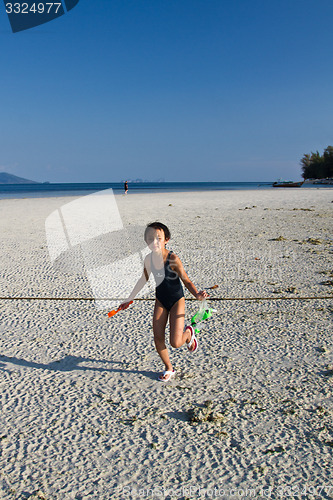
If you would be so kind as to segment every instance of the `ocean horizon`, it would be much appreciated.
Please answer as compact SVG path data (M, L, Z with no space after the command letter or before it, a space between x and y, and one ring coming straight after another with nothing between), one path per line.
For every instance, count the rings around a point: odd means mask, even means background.
M124 182L111 182L109 183L43 183L21 184L0 184L0 199L8 198L37 197L70 196L74 196L81 193L86 194L112 188L115 194L120 194L124 192ZM133 182L129 182L129 193L170 192L203 191L228 190L272 189L273 182L261 182L256 182ZM307 187L319 187L307 183Z

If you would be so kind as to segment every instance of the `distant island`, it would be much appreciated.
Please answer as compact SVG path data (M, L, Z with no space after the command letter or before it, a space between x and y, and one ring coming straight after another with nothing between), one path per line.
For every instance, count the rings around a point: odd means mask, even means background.
M135 179L130 179L126 178L128 179L121 180L122 183L126 181L124 180L127 180L128 183L133 183L137 184L142 183L164 183L165 181L165 179L164 178L160 178L153 180L139 178Z
M5 172L1 172L0 175L0 184L39 184L38 182L19 177Z

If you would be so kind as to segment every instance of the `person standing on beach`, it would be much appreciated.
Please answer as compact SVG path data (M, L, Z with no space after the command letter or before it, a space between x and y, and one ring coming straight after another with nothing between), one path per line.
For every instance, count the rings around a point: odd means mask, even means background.
M120 309L126 309L148 280L152 272L156 283L156 298L153 319L153 327L155 347L165 367L165 371L157 379L162 382L168 382L175 374L165 342L165 330L168 319L170 327L170 343L172 347L179 348L186 343L188 350L192 353L196 352L198 345L193 326L187 326L184 332L185 306L185 299L181 281L195 298L202 300L209 296L205 290L199 292L187 275L178 256L165 248L171 237L169 229L163 223L155 222L147 225L144 235L144 239L151 251L145 258L143 273L127 300L120 305Z
M126 195L128 192L128 181L126 180L124 184L124 194Z

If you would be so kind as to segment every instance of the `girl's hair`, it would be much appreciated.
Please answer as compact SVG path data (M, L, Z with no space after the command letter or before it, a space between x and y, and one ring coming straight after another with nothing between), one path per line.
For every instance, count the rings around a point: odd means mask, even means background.
M154 222L149 224L148 224L145 230L144 237L145 242L146 240L149 229L153 228L154 230L158 229L163 231L165 236L165 239L168 240L171 238L171 234L170 231L167 226L160 222Z

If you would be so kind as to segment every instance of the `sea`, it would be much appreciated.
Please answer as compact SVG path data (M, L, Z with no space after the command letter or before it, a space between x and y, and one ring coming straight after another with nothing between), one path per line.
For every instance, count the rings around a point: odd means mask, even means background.
M66 196L78 196L112 188L115 194L120 194L124 192L124 183L45 183L23 184L0 184L0 199L11 198L32 198L43 197ZM169 192L204 191L230 190L277 189L272 187L273 182L133 182L129 182L129 193L146 193ZM307 183L306 187L319 187Z

